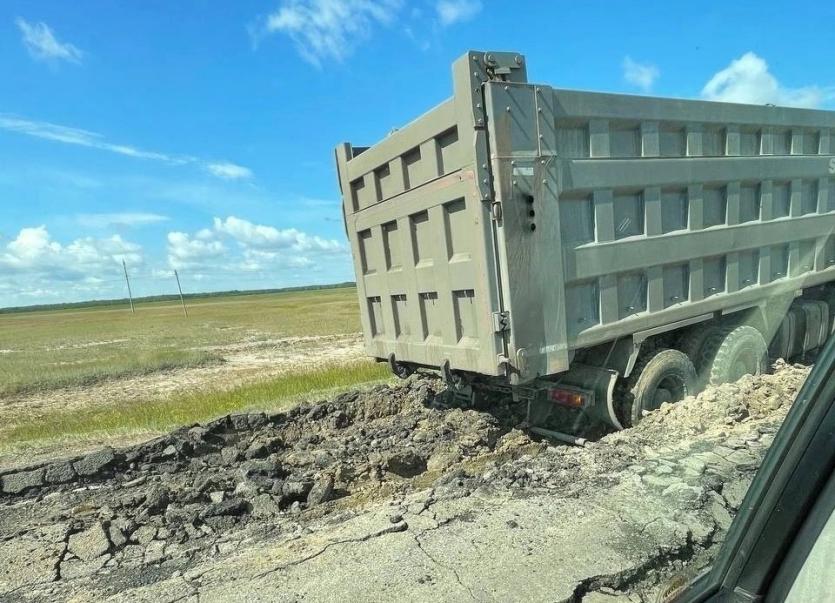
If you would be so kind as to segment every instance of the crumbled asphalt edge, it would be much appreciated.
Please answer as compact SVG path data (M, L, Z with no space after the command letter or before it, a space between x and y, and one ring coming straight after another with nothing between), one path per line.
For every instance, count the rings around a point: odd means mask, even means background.
M60 543L57 565L45 574L46 581L81 575L117 572L123 567L168 565L168 571L141 571L154 580L201 558L223 553L228 535L254 523L262 536L284 528L277 519L289 519L297 526L338 509L341 502L350 509L376 497L409 490L417 482L439 475L451 464L490 453L522 418L508 407L494 415L448 407L439 380L422 377L394 386L378 386L366 392L347 392L331 401L300 406L284 412L230 415L204 425L185 427L144 444L120 450L105 449L83 456L0 473L0 595L10 579L2 566L2 544L23 537ZM39 534L43 524L60 526L58 533Z
M658 491L675 505L702 513L701 526L689 530L686 547L661 552L642 566L615 576L592 577L579 584L572 599L578 601L591 592L648 592L670 574L700 559L721 537L789 404L807 373L807 369L778 364L776 373L713 389L677 405L663 407L630 431L610 434L582 449L535 442L515 427L524 409L512 405L495 407L492 414L446 406L440 381L418 376L402 384L340 395L332 401L302 406L284 412L231 415L203 425L182 428L162 438L121 450L104 449L84 456L0 473L0 545L21 538L55 546L54 565L44 572L41 582L64 581L81 576L101 576L105 591L126 583L154 582L198 564L200 559L230 552L238 543L230 535L254 526L262 538L281 530L304 529L305 522L333 514L334 520L370 501L429 487L428 506L437 499L465 497L476 491L504 491L523 496L546 492L577 499L630 478ZM0 566L0 595L4 576Z

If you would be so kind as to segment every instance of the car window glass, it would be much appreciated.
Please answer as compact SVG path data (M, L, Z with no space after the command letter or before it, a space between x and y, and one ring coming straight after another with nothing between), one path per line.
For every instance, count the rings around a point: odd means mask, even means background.
M835 511L830 516L793 583L786 600L790 603L796 603L816 601L830 601L835 600Z

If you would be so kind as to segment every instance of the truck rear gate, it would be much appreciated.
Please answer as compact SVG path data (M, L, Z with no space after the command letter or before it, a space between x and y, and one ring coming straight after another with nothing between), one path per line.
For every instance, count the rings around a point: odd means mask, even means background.
M624 338L636 340L753 306L835 279L835 112L568 91L527 83L525 58L518 54L470 52L453 64L454 97L368 149L339 145L337 159L347 230L353 248L367 353L380 359L489 376L502 376L515 385L568 371L578 351Z

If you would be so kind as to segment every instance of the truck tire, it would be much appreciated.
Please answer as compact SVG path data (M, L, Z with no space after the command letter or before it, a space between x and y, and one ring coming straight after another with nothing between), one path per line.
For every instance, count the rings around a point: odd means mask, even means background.
M621 420L625 426L633 426L640 422L645 411L657 410L664 402L677 402L685 397L696 393L698 380L695 367L689 357L681 351L671 349L662 349L651 352L640 359L621 391Z
M713 339L718 335L723 334L723 329L719 325L713 324L700 324L690 329L679 341L678 348L690 359L694 366L698 375L700 382L706 382L709 376L708 372L711 366L712 358L710 355L710 350L706 344L709 340Z
M768 364L768 347L762 334L754 327L744 325L726 329L722 333L710 339L706 344L709 353L712 357L708 381L710 385L715 385L734 382L746 374L757 375L767 372Z

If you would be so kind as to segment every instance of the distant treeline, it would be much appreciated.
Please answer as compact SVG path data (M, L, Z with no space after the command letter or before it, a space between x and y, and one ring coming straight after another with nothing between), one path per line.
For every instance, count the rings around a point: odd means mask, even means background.
M234 290L218 292L195 293L183 294L185 300L255 295L344 288L357 286L355 282L344 282L335 284L299 286L271 289L249 290ZM129 303L128 298L106 300L94 300L79 302L35 305L14 307L0 308L0 314L54 310L77 309L125 305ZM179 301L179 295L159 295L134 298L134 304L154 302Z

